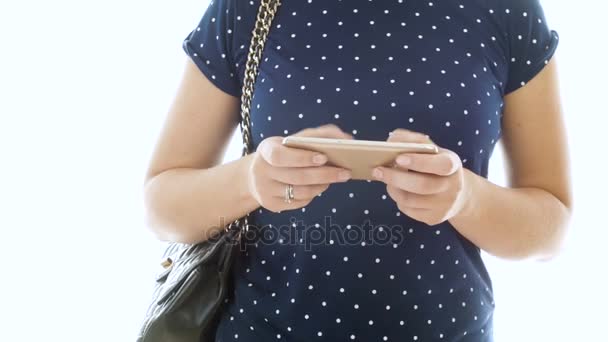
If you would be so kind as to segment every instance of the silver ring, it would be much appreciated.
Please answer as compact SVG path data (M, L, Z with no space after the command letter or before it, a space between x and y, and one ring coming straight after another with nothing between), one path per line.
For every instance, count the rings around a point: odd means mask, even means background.
M295 197L294 198L293 185L291 184L287 184L285 190L285 202L287 203L291 203L291 202Z

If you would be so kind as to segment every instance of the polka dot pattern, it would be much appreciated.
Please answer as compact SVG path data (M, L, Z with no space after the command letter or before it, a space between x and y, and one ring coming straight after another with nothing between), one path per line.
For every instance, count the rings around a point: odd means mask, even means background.
M266 137L287 135L312 126L333 123L360 139L385 140L390 130L405 128L429 134L436 143L457 153L467 169L487 178L489 160L496 143L500 138L504 96L524 86L548 63L558 44L557 32L549 29L539 0L486 1L326 0L283 0L271 29L262 60L252 103L252 130L254 148ZM381 182L351 181L333 185L303 209L274 213L261 208L251 213L252 230L233 268L234 288L222 309L216 341L492 341L494 303L491 282L477 247L457 232L448 221L431 227L401 213ZM231 96L240 96L246 58L259 0L212 0L196 28L184 39L183 48L204 75L217 87Z

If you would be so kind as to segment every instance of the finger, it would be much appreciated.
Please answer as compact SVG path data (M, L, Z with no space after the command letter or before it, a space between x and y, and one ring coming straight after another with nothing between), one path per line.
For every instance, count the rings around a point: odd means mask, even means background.
M293 200L288 203L283 199L276 197L272 197L266 204L264 207L269 210L275 212L280 212L297 209L301 208L309 204L310 200Z
M316 196L326 190L329 186L329 184L317 185L293 186L293 197L290 201L286 201L286 190L287 184L281 183L273 180L271 183L266 185L266 189L270 189L271 196L267 201L269 207L274 208L277 212L302 208L310 203L314 198Z
M293 194L294 200L303 201L309 201L316 196L328 189L329 184L315 184L313 185L293 185ZM287 184L276 181L271 185L272 189L269 189L273 196L278 198L285 199L286 195Z
M439 193L446 191L449 186L448 180L446 177L423 173L406 171L395 168L381 167L374 168L373 176L377 179L382 181L388 185L394 186L402 190L419 194L427 195Z
M396 202L402 207L412 209L431 209L436 208L440 200L436 194L424 195L408 192L387 184L387 191Z
M326 164L328 158L323 154L318 152L295 148L293 148L282 145L282 137L272 137L267 139L266 139L259 145L257 150L260 152L264 160L271 165L277 167L307 167Z
M386 141L393 142L402 142L425 143L432 143L428 135L418 132L400 128L393 131L389 133L389 137Z
M415 196L430 196L428 195L418 195L413 193L409 193L394 186L387 185L387 192L394 201L398 204L400 208L410 208L425 209L430 208L426 202L422 203L422 202L418 203L412 198Z
M454 173L462 166L462 162L457 154L447 149L440 149L439 154L405 153L400 155L395 159L398 166L410 170L443 176L448 176Z
M308 137L321 137L325 138L346 139L353 139L352 135L340 129L337 125L333 124L328 124L320 126L311 128L304 129L292 135L295 136Z
M292 210L299 209L309 204L310 200L292 200L292 201L288 203L286 202L282 199L277 199L277 201L282 201L282 207L281 211Z
M282 168L271 168L269 172L270 177L275 180L282 183L296 185L315 185L328 184L347 181L351 176L351 171L343 168L328 166L319 166L317 167L291 168L290 167Z
M440 219L432 209L408 208L406 208L408 216L418 221L426 224L429 226L434 226L441 223L445 221L445 220Z

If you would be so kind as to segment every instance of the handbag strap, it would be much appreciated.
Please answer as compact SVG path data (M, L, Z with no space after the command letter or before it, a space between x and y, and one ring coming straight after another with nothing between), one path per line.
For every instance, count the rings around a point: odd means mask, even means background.
M244 72L244 79L241 97L241 114L240 127L243 145L242 150L242 156L245 156L253 152L250 112L253 95L254 85L258 74L260 62L268 34L269 34L272 22L281 3L281 0L262 0L258 9L255 25L252 32L252 36ZM227 230L232 229L238 229L241 231L247 231L249 227L248 222L248 213L245 216L228 225Z
M240 125L242 136L243 146L242 157L253 152L251 130L250 111L254 85L259 69L259 65L264 47L270 30L272 21L280 4L280 0L261 0L257 15L255 26L252 33L252 37L245 68L241 99L241 118Z

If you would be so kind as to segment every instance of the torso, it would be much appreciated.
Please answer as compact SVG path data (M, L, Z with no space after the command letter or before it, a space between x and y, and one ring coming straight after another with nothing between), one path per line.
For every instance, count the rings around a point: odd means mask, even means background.
M350 181L333 185L303 209L273 213L262 208L251 214L251 223L256 226L249 240L258 243L249 245L233 269L235 289L226 306L218 332L218 341L316 340L401 341L455 340L491 341L494 303L491 282L476 246L458 233L448 221L432 227L403 215L387 194L385 185L378 182ZM489 158L501 134L501 120L506 69L503 32L483 1L415 1L382 3L363 0L331 1L284 0L272 26L263 57L252 103L252 131L255 147L266 137L291 134L308 127L334 123L359 139L386 140L388 133L398 127L428 133L434 142L457 153L467 168L483 177L487 176ZM239 3L242 27L253 27L259 1ZM249 44L248 36L236 35L245 47L235 52L235 60L242 72ZM262 234L273 235L262 239Z

